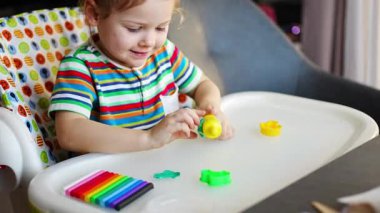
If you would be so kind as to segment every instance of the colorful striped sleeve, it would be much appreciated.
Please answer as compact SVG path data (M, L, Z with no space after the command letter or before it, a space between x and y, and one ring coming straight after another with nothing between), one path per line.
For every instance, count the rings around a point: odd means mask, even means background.
M91 77L90 72L88 68L83 60L75 56L75 53L67 56L62 60L57 76L53 93L51 99L51 103L49 109L49 116L54 118L53 112L60 111L69 111L78 113L88 118L90 118L94 100L96 97L93 81Z
M171 42L168 39L165 44L172 66L172 70L175 81L181 93L187 93L191 91L196 88L200 82L202 75L202 70L198 67L192 62Z

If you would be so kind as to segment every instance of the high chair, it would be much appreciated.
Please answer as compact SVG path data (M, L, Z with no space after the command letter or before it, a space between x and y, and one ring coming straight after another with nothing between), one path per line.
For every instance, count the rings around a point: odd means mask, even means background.
M77 47L89 38L89 29L85 24L84 19L78 8L60 8L51 10L40 10L4 18L0 18L0 131L0 205L4 207L13 203L14 212L27 211L27 205L26 190L31 179L40 171L66 158L68 154L61 150L56 139L52 120L48 117L47 112L49 105L49 99L54 86L55 79L61 58L72 49Z

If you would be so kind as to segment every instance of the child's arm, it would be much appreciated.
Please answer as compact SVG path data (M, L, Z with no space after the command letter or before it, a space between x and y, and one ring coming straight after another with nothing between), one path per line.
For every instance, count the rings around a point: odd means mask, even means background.
M222 135L218 138L223 140L232 138L234 133L233 129L228 120L224 114L221 109L221 96L219 88L206 76L203 74L200 82L198 85L190 95L193 97L199 109L205 110L206 112L214 114L221 120L223 130L222 131Z
M191 131L195 126L199 125L199 117L206 113L200 110L182 109L168 115L159 123L151 129L146 131L142 130L136 130L111 126L100 123L90 120L83 116L77 113L66 111L59 111L55 113L56 123L56 132L60 146L65 149L76 152L91 152L114 153L138 151L157 148L171 142L176 139L185 138L193 138L197 137L195 133Z

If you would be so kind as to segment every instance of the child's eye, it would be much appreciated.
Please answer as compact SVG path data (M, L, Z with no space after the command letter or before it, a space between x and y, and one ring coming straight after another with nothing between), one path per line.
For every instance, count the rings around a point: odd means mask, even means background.
M161 32L166 31L166 27L157 27L156 30Z
M138 28L126 27L126 29L130 32L137 32L142 28L138 27Z

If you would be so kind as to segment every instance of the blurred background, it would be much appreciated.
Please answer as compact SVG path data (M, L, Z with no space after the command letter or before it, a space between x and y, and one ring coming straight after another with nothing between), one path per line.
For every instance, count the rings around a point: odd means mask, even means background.
M0 17L2 17L17 14L23 12L30 11L38 9L53 8L57 7L70 6L76 6L78 1L79 0L40 0L36 1L18 0L1 0L0 3Z
M380 89L380 35L379 26L380 18L379 14L380 8L380 4L378 0L307 0L250 0L259 5L263 12L286 34L290 41L314 63L333 75L340 76L375 88ZM7 16L27 11L38 9L77 5L77 0L43 0L37 1L15 0L0 0L0 17Z
M377 0L317 0L253 0L287 35L292 42L313 62L331 74L355 81L375 88L380 89L380 68L379 64L380 54L380 29L379 25L380 21L380 2Z

